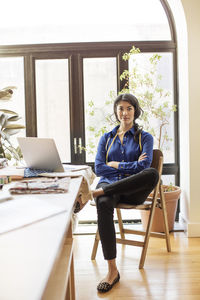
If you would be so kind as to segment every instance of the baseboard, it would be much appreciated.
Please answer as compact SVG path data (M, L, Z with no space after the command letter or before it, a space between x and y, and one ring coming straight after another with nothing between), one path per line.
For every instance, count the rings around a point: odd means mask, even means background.
M188 237L200 237L200 223L188 223L187 234Z
M188 238L189 237L200 237L200 223L189 222L189 221L184 219L182 215L180 213L179 218L179 220L182 222L184 230Z

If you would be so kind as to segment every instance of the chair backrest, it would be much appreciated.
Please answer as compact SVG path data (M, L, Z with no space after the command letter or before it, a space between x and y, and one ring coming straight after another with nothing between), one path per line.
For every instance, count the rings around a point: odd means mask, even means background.
M158 149L154 149L153 152L153 159L151 165L151 167L157 169L161 176L162 171L163 159L163 155L162 151Z

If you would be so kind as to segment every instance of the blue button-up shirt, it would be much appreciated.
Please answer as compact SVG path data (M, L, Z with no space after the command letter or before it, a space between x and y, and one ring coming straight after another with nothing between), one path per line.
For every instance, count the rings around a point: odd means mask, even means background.
M104 182L111 183L126 177L130 175L138 173L144 169L150 167L152 161L153 147L153 139L152 135L142 130L141 137L142 152L141 152L140 148L139 143L134 140L134 133L135 131L133 127L125 133L122 144L118 136L116 136L119 125L113 129L113 130L109 132L104 134L101 138L98 146L97 153L95 161L95 171L96 175L101 177L99 182ZM106 154L107 156L107 161L115 161L120 162L118 168L118 169L106 165ZM147 153L147 158L141 161L137 161L141 153ZM110 150L108 152L109 146ZM111 143L112 145L110 148Z

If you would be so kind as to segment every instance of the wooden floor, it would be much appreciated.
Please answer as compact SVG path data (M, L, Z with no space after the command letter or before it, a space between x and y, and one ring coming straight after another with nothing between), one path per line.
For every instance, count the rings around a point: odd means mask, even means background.
M148 299L155 300L195 300L200 299L200 238L187 238L183 232L170 233L172 248L172 252L168 254L165 247L164 240L151 238L146 260L143 271L138 269L139 258L141 249L138 247L117 245L118 253L117 262L121 277L120 282L109 292L105 294L98 294L96 290L96 286L106 273L107 267L102 255L101 246L98 248L96 261L91 261L90 259L94 236L92 235L81 235L75 236L75 268L76 294L77 300L94 300L98 299L121 300L144 300Z

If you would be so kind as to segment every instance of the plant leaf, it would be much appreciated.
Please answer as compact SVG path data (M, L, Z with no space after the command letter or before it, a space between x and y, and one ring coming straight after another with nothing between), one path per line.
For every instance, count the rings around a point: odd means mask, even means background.
M8 129L23 129L26 127L24 125L18 124L8 124L3 128Z
M21 117L17 115L16 116L12 116L8 118L9 123L10 122L17 121L20 119L21 119Z
M4 131L6 134L10 136L15 134L19 132L19 129L4 129Z
M5 114L1 114L0 119L0 125L3 127L5 124L7 120L7 116Z
M8 134L4 131L0 131L0 133L1 137L9 143L10 143L10 138Z
M11 90L16 89L18 88L15 86L10 86L3 88L2 91L6 90L10 90L9 89Z
M4 88L3 90L0 90L0 100L10 100L12 96L13 92L12 89L8 89Z
M20 158L16 150L13 146L6 148L11 152L9 153L13 154L14 158L19 161L20 159Z
M1 111L8 114L12 114L17 116L19 115L15 112L10 110L2 109L0 109L0 111Z

